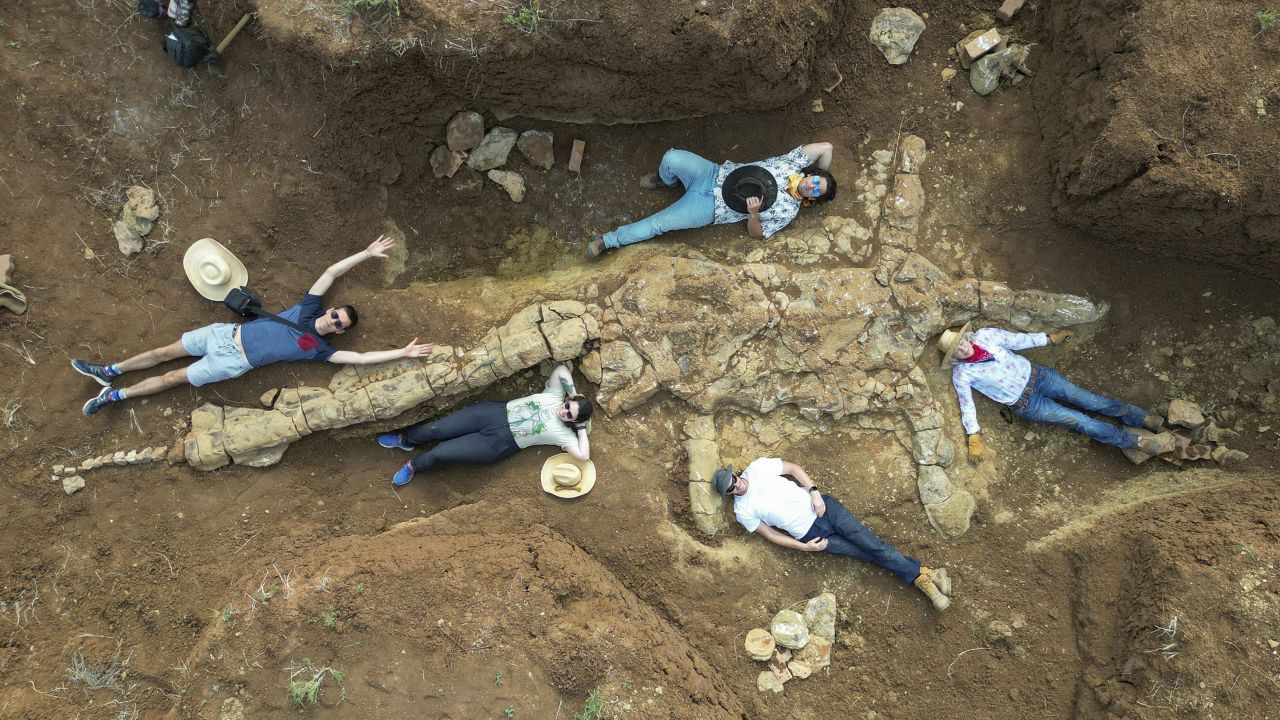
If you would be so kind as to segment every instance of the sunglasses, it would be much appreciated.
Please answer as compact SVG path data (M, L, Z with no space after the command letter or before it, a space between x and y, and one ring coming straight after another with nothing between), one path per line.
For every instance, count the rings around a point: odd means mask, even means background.
M810 197L819 197L821 194L821 178L814 176L810 178L811 189L809 192Z
M332 310L329 314L330 318L334 323L336 329L341 330L345 327L341 320L337 310Z
M570 403L573 401L566 399L562 406L566 413L570 415L570 421L576 421L577 419L576 413L573 413Z

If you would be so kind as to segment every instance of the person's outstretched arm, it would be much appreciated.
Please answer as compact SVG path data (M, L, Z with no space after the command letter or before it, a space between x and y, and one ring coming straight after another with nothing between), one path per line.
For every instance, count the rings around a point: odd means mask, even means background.
M581 426L576 429L575 434L577 441L575 445L566 445L562 447L566 452L576 459L582 461L590 460L590 445L588 435L586 428Z
M815 164L820 169L825 171L829 170L833 157L833 146L830 142L807 143L802 148L810 160L811 164Z
M312 295L321 296L327 292L335 280L363 261L374 257L385 258L387 250L394 246L395 240L389 236L381 235L362 252L346 258L330 266L315 282L307 293Z
M564 396L567 397L576 394L575 385L571 373L565 364L561 363L554 368L547 380L546 387L552 389L560 389L564 391Z
M430 343L420 344L415 337L405 348L391 350L366 352L336 351L328 358L328 362L336 364L346 364L367 365L393 361L397 359L423 357L429 354L434 346Z
M761 522L754 531L774 544L784 547L809 552L819 552L825 550L827 546L827 538L817 538L807 543L804 543Z

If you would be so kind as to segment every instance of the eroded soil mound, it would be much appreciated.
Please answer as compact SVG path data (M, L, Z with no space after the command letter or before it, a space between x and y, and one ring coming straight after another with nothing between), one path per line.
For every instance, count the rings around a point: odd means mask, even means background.
M1171 0L1143 0L1137 3L1077 0L1045 4L1040 11L1045 27L1042 66L1033 88L1054 172L1054 201L1057 218L1106 239L1144 251L1221 263L1246 272L1280 277L1280 209L1274 200L1280 190L1280 78L1273 72L1280 53L1280 30L1260 32L1255 6L1222 0L1188 3Z

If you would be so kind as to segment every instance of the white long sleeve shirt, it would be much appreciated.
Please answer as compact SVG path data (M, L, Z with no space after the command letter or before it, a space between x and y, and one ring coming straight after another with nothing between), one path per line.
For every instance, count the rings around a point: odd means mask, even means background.
M993 328L981 328L974 333L971 341L991 354L991 359L975 363L960 362L953 369L952 381L958 397L963 427L967 435L980 432L972 393L973 388L997 403L1009 405L1017 401L1026 387L1031 373L1031 362L1012 351L1046 346L1050 342L1046 333L1015 333Z

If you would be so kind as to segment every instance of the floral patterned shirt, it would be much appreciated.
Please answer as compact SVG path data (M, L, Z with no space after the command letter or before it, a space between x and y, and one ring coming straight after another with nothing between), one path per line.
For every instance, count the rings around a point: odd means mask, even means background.
M952 381L958 397L964 429L969 436L980 431L972 394L974 388L995 402L1009 405L1017 401L1029 381L1031 370L1031 362L1013 351L1045 346L1049 341L1046 333L1015 333L993 328L981 328L973 334L971 341L987 350L991 354L991 359L973 363L958 363L952 370Z
M797 173L812 164L802 145L783 155L752 163L738 163L727 161L721 164L717 173L713 195L715 203L714 224L734 223L747 220L749 215L732 210L724 200L722 190L724 181L730 172L746 164L760 166L769 171L776 181L778 190L775 202L769 209L759 213L764 240L769 238L788 224L796 217L802 204L787 191L789 176Z
M509 401L507 405L508 425L517 445L522 449L535 445L549 445L561 447L577 446L577 437L574 429L556 416L556 409L564 402L565 391L554 377L548 380L543 392Z

